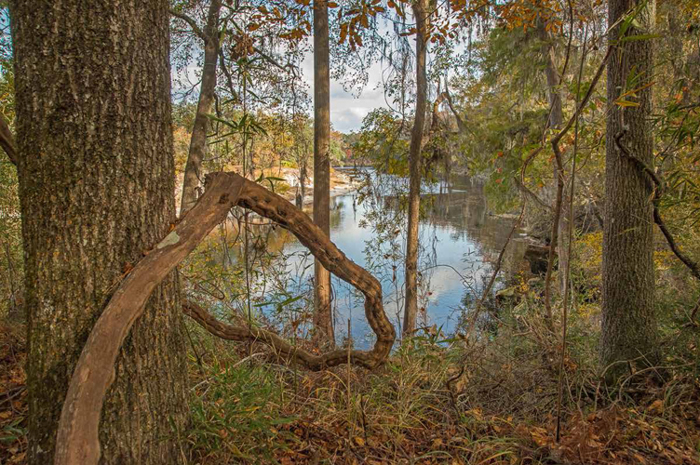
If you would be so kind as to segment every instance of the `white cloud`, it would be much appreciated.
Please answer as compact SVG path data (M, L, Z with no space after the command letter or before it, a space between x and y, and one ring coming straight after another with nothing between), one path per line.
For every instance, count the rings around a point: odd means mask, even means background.
M351 93L346 91L340 81L331 78L330 90L331 98L331 124L336 131L347 132L360 129L364 117L371 111L377 108L387 107L383 94L381 84L381 67L376 64L368 70L369 79L367 84L360 95L356 97ZM310 51L304 58L302 63L303 77L311 89L309 94L313 95L313 55Z

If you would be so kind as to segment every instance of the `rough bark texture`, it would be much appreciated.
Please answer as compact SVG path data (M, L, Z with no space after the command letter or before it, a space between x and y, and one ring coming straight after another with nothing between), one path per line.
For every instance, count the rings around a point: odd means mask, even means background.
M326 235L330 237L330 86L328 4L326 0L315 0L314 5L314 179L313 216L314 222ZM315 306L313 319L315 340L321 345L333 347L335 342L333 326L333 318L331 304L331 285L330 274L317 259L315 265L315 276L314 299Z
M418 0L413 3L413 10L417 28L416 39L416 80L417 84L415 117L413 125L409 150L409 189L407 239L405 274L406 289L403 328L403 335L410 335L415 331L418 308L418 287L417 280L418 248L421 178L422 171L421 154L427 102L426 54L428 29L427 18L428 1L424 0Z
M126 268L139 260L167 231L174 218L174 175L171 122L168 1L162 0L140 1L99 1L59 0L48 3L14 1L11 10L16 83L16 122L29 326L28 384L29 396L29 464L45 465L52 462L60 411L73 370L87 337ZM180 462L182 455L172 427L181 430L186 423L185 350L176 276L170 273L154 291L145 312L121 350L113 370L116 380L106 399L99 434L104 447L103 464L170 464Z
M634 102L639 106L623 106L615 103L625 92L649 84L652 78L652 43L648 40L634 40L619 42L620 26L612 30L611 41L618 41L608 64L608 109L606 147L605 216L603 250L603 315L600 358L602 366L608 369L607 375L611 380L629 369L626 361L633 360L631 366L655 364L658 360L657 326L654 309L653 218L652 192L653 184L629 157L624 156L626 151L648 166L653 165L653 144L651 128L648 120L651 110L651 87L636 92L636 97L626 96L625 100ZM608 23L615 23L637 4L632 0L609 0ZM649 12L642 12L638 20L642 24L649 24ZM636 35L649 33L630 26L626 34ZM620 142L620 136L623 132L627 136Z
M219 51L219 17L221 6L221 0L211 0L205 29L201 33L201 38L204 42L204 61L199 99L191 139L190 147L184 175L180 213L180 217L184 214L196 203L197 195L197 188L200 184L202 163L206 153L206 140L209 123L209 116L214 98L217 81L217 62Z
M310 368L317 369L349 362L372 368L383 362L389 354L395 338L394 329L383 311L381 285L374 277L346 257L306 215L282 198L259 185L233 173L217 173L210 176L206 192L193 208L136 266L121 283L90 334L72 378L61 416L55 465L96 465L100 456L100 442L96 433L105 394L113 380L112 371L120 346L134 323L142 317L147 299L158 285L207 235L216 225L225 220L230 209L235 206L247 208L276 222L291 232L330 270L365 294L366 318L378 337L372 351L353 351L339 350L323 355L314 355L294 347L274 334L253 327L238 328L222 324L196 305L187 305L184 310L213 334L232 340L259 340L272 346L281 353L301 361Z

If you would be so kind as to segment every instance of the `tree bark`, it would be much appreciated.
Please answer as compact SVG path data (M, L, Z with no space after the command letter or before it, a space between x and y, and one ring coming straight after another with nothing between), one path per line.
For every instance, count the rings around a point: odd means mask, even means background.
M608 107L606 147L605 198L605 215L603 249L603 314L600 359L608 380L616 379L630 367L654 365L659 359L657 325L654 309L653 216L652 192L653 185L646 175L626 153L649 166L653 165L653 143L651 127L648 120L651 112L652 45L649 40L621 41L619 24L611 32L611 41L617 41L608 65ZM608 0L608 24L614 24L638 4L633 0ZM646 29L651 23L651 5L647 5L638 17L639 24ZM646 34L650 31L639 30L632 25L627 30L628 35ZM622 97L625 92L642 87L635 95ZM618 104L620 98L634 105Z
M560 130L563 124L563 113L560 89L560 78L556 63L556 55L552 37L546 29L544 24L540 21L537 28L539 38L542 42L541 51L545 61L545 72L550 110L548 122L549 127L556 132ZM558 240L556 247L559 271L557 278L560 294L564 294L565 279L564 274L568 261L569 239L568 235L570 216L568 209L564 208L560 213L556 233ZM559 182L563 182L565 175L565 169L559 169L559 163L554 163L554 173L553 192L557 192ZM567 189L562 190L562 205L569 205Z
M559 91L560 79L556 64L555 51L552 42L552 38L545 28L545 25L540 21L537 27L538 37L542 43L541 46L541 52L543 56L545 64L545 74L547 82L547 89L550 108L548 123L549 127L556 130L560 129L563 123L563 114L561 97Z
M328 4L326 0L314 0L314 170L313 215L314 222L326 235L330 236L330 88ZM314 339L318 344L330 347L335 345L331 299L331 279L330 274L317 259L315 265L314 302L315 306L313 319L314 327Z
M426 56L428 29L427 7L429 3L425 0L417 0L412 4L416 23L416 80L417 84L415 117L413 125L409 150L409 186L407 240L405 274L406 290L403 329L403 334L408 337L415 331L418 308L418 290L417 277L418 255L418 242L420 207L421 176L422 172L421 154L427 104L427 87Z
M200 180L202 176L201 166L206 154L206 142L209 119L208 115L211 111L217 82L217 62L219 51L219 18L221 6L221 0L211 0L207 18L207 23L200 38L204 41L204 63L202 73L202 79L198 104L192 132L191 141L184 176L181 201L180 216L184 215L196 203L197 195L197 188L200 184Z
M15 55L17 148L26 268L25 284L29 323L28 386L29 396L29 464L52 464L61 405L82 347L125 270L135 263L166 233L174 219L174 173L171 118L168 2L164 0L106 1L57 0L38 7L34 2L16 1L11 4L12 36ZM115 381L107 396L98 433L104 448L102 464L171 464L183 461L176 437L185 427L187 416L185 383L186 359L176 275L171 272L153 292L144 313L120 351L112 371Z

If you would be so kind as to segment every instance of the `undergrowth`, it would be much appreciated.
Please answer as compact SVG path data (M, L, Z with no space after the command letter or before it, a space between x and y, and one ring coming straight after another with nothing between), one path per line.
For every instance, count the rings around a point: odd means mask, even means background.
M494 330L468 345L464 338L444 339L434 333L418 336L399 347L384 367L374 372L344 366L315 374L277 363L263 347L225 345L194 328L195 348L203 352L203 369L193 360L193 407L195 421L189 436L194 463L366 464L700 464L700 411L697 368L693 363L697 348L671 355L662 381L634 372L614 387L604 385L595 364L597 342L596 317L572 318L564 366L561 441L555 441L560 343L537 315L538 296L526 294L518 303L492 317L499 321Z

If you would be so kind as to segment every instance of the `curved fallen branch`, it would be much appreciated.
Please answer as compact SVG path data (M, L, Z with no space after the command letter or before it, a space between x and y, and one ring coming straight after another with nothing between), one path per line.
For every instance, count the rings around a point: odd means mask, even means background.
M101 411L107 391L114 379L114 365L121 346L134 322L142 315L147 300L154 289L207 235L216 225L224 221L230 209L235 206L245 207L280 224L294 234L328 270L360 290L365 295L365 309L367 320L378 337L373 350L351 352L350 362L369 368L376 367L386 359L395 341L395 332L383 309L381 285L371 274L347 258L311 220L307 215L282 198L259 185L233 173L215 173L207 176L206 191L196 204L167 235L164 239L139 262L119 286L92 330L73 373L60 418L54 464L59 465L97 465L100 455L98 432ZM346 351L341 357L335 352L319 356L301 352L271 333L253 328L241 330L224 325L205 313L190 310L188 314L213 333L234 340L241 337L256 338L268 343L280 352L294 356L310 368L316 369L340 364L348 360Z
M286 340L275 333L255 326L239 326L223 323L201 306L191 301L186 301L183 305L183 312L195 321L211 334L223 339L240 342L261 342L271 347L277 356L284 359L293 360L306 369L316 371L346 363L348 359L348 351L344 349L339 349L320 355L314 354L291 344ZM351 363L370 369L376 367L377 361L368 351L351 350L350 355Z

